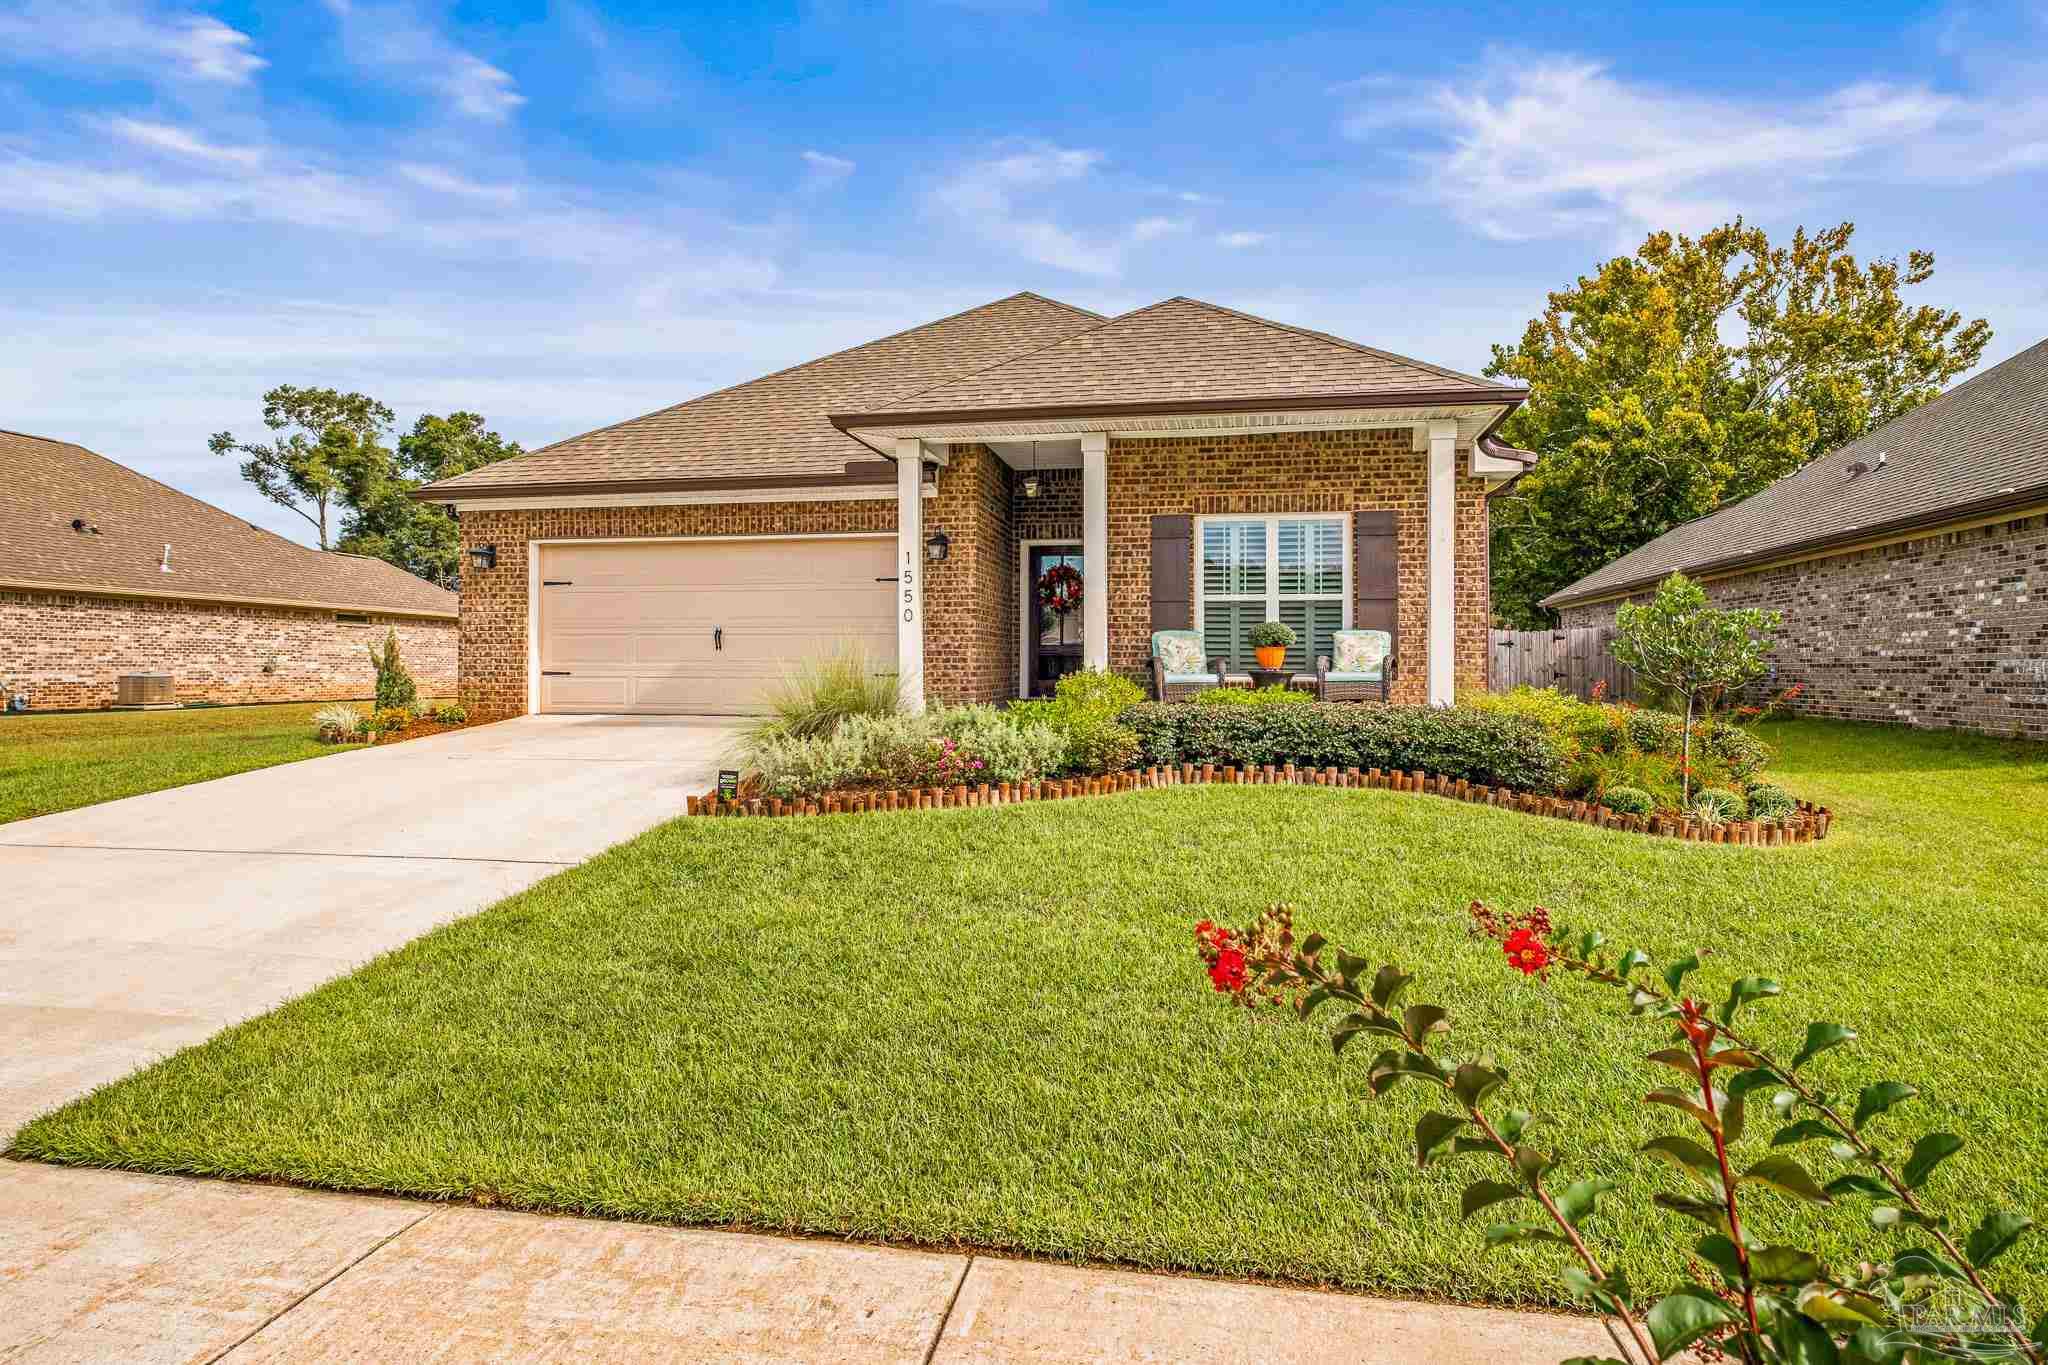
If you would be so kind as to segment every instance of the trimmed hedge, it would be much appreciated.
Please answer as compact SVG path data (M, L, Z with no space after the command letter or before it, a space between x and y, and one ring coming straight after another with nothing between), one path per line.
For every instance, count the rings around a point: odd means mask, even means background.
M1524 716L1470 707L1436 708L1391 705L1322 703L1257 707L1151 703L1128 708L1119 719L1138 734L1144 761L1152 764L1284 765L1414 771L1535 793L1554 793L1562 789L1570 760L1565 747L1540 724Z

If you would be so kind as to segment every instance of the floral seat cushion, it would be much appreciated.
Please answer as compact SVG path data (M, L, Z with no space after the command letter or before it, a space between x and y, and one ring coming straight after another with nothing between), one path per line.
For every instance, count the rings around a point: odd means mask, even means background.
M1342 675L1376 681L1391 650L1392 640L1389 632L1378 630L1340 630L1333 633L1333 655L1331 665L1331 677Z
M1153 634L1153 650L1164 671L1170 677L1177 675L1213 676L1208 667L1208 661L1203 658L1200 638L1194 631L1163 631Z

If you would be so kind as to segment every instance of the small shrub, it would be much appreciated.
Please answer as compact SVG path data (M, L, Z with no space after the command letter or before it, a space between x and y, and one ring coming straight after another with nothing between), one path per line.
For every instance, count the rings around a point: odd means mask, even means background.
M1772 747L1737 725L1715 722L1702 724L1698 729L1701 757L1709 759L1734 783L1747 783L1776 756Z
M1068 750L1068 739L1056 728L1040 721L1020 718L987 705L967 705L938 709L931 717L936 734L956 741L967 756L983 765L978 781L1019 782L1049 776L1058 771Z
M1565 736L1573 735L1590 720L1604 724L1603 709L1581 701L1555 688L1538 688L1523 684L1505 693L1482 693L1464 700L1460 703L1478 709L1522 716L1540 723L1554 734Z
M936 737L932 715L897 715L850 716L843 722L836 736L848 745L847 772L834 782L834 786L875 785L887 788L907 788L931 785ZM829 790L820 786L811 791Z
M312 717L316 738L323 742L336 743L355 738L361 731L364 715L356 706L345 704L331 704L317 709Z
M770 712L749 725L741 740L743 752L773 737L809 738L834 733L850 717L896 715L902 712L902 689L893 668L881 665L866 648L850 645L829 654L806 660L788 669L768 690L763 699Z
M438 723L448 725L461 725L467 723L468 715L465 707L458 703L450 703L435 707L432 712L432 718Z
M1136 765L1142 750L1140 738L1133 729L1114 720L1092 720L1073 729L1067 737L1065 766L1070 771L1089 776L1097 776L1126 770Z
M401 732L410 727L415 718L413 711L403 707L384 707L377 710L370 721L371 729L380 734L392 734Z
M1071 672L1061 677L1055 687L1053 710L1077 718L1083 714L1112 719L1125 709L1145 700L1145 692L1138 684L1120 674L1090 669Z
M1639 816L1648 816L1654 813L1656 802L1650 793L1640 788L1628 786L1616 786L1606 791L1600 800L1606 808L1619 814Z
M408 722L418 706L417 685L402 661L395 629L389 629L383 647L369 646L369 653L375 674L375 707L378 713L400 709L407 714Z
M1254 689L1236 688L1214 688L1195 694L1190 700L1199 704L1237 706L1259 706L1286 705L1315 702L1314 694L1282 685Z
M785 798L814 795L855 784L864 774L868 748L852 726L844 726L836 733L803 737L779 735L765 736L753 750L753 762L763 791L770 796Z
M1762 820L1775 820L1782 819L1798 808L1794 797L1782 787L1767 783L1752 783L1745 792L1751 817Z
M1284 623L1276 621L1267 621L1254 626L1248 633L1248 643L1254 648L1291 647L1297 642L1296 632Z
M1684 733L1684 722L1680 716L1665 711L1643 708L1626 708L1624 721L1628 742L1638 749L1655 753L1675 753L1679 751Z

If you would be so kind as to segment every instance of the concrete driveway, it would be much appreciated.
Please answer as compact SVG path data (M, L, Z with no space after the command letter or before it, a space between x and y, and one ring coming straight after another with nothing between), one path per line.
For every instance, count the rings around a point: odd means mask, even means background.
M0 826L0 1144L32 1116L304 992L447 921L478 909L684 811L686 795L709 788L732 731L730 721L632 717L529 717L466 731L296 763Z

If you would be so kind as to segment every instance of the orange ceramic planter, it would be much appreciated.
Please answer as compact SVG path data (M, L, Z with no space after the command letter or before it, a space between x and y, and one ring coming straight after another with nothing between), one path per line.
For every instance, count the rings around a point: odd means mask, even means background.
M1261 668L1266 669L1278 669L1284 666L1286 646L1255 647L1254 654Z

